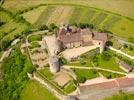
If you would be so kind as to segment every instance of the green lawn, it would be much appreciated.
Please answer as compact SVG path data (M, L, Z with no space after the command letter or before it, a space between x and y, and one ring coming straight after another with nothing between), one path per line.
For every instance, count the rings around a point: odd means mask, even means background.
M44 87L42 87L44 86L35 81L30 80L27 84L26 86L22 91L21 95L20 96L20 100L59 100L57 98Z
M134 94L128 93L120 93L116 94L110 97L105 98L104 100L134 100Z
M35 41L33 42L31 42L31 46L28 47L31 49L37 48L42 46L37 42Z
M105 77L108 79L118 78L121 77L126 76L124 75L113 73L108 72L104 71L97 71L99 72Z
M86 80L98 77L100 75L96 72L98 71L93 70L89 70L85 69L87 70L83 69L73 69L73 70L75 73L77 77L77 80L81 83L85 82Z
M52 80L53 75L50 71L49 67L45 67L44 69L39 70L39 72L47 78L47 79Z
M42 35L40 34L36 35L32 35L28 37L28 42L39 41L43 40L42 39Z
M74 82L72 81L71 81L66 85L65 85L63 90L67 93L71 93L72 92L76 89L76 86Z
M84 60L74 62L68 63L68 65L73 66L78 66L91 67L93 66L90 59L82 59Z
M108 51L104 52L103 54L99 54L97 55L93 58L95 66L106 69L108 69L116 71L125 72L119 67L119 63L118 65L116 58L112 55L112 52Z

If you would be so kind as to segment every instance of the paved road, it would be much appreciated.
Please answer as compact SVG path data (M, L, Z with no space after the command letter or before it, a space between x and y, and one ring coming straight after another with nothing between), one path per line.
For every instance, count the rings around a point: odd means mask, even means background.
M84 69L90 69L88 70L93 69L100 70L114 73L125 75L127 75L127 73L116 71L114 71L109 69L105 69L97 67L89 67L77 66L73 66L65 65L62 67L67 68L71 68Z
M109 47L109 49L121 54L133 60L134 58L134 56L131 56L126 53L125 53L120 50L116 49L112 47Z

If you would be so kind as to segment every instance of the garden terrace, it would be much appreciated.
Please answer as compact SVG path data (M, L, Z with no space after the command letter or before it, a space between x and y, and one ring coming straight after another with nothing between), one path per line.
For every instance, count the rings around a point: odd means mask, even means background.
M54 86L56 87L54 88L57 88L59 92L62 92L64 94L73 92L76 88L76 83L71 76L67 73L63 71L56 73L55 75L51 73L49 68L47 67L45 67L45 68L38 71L38 72L40 76L46 78L44 79L48 80L48 82Z

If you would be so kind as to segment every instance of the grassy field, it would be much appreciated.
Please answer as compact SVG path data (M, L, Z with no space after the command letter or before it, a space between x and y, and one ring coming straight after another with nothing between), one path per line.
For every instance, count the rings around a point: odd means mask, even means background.
M74 1L76 0L68 0L70 1L63 0L65 1L59 0L49 0L45 1L45 0L34 1L30 0L26 1L21 1L21 6L18 1L14 0L11 1L7 0L6 0L3 6L4 7L13 11L26 9L26 8L35 6L41 4L48 4L37 8L33 10L23 14L24 18L26 18L26 20L35 25L39 25L46 24L55 23L59 25L62 23L72 23L76 22L77 23L81 22L92 23L98 29L104 29L109 31L115 34L116 35L121 37L127 40L130 37L134 37L134 20L130 20L129 18L125 18L127 17L134 18L134 14L130 11L133 11L134 8L132 6L134 3L134 1L126 0L128 1L122 0L117 0L119 1L113 0L110 1L106 0L101 1L95 0L96 1L88 0L77 0L77 2ZM23 3L26 3L24 6ZM117 15L120 14L122 15ZM63 5L64 3L64 7Z
M117 94L116 94L110 97L107 97L103 100L133 100L134 98L134 94L130 93L119 93Z
M29 81L26 86L23 90L20 96L20 100L59 100L57 98L44 87L42 85L35 81Z
M129 20L124 18L123 18L120 20L111 27L109 28L109 32L110 31L117 35L118 36L120 36L124 38L134 37L134 27L133 29L134 25L134 21Z
M72 92L77 88L73 81L70 82L65 86L63 90L67 93L71 93Z
M91 8L79 6L73 5L64 5L66 6L60 5L50 5L46 6L42 6L38 8L23 14L27 21L28 21L33 24L37 26L38 25L46 24L55 23L59 25L63 23L85 23L91 23L98 29L104 29L109 31L116 35L126 39L126 40L130 37L134 37L133 33L134 31L133 26L134 28L134 21L121 16L98 9ZM35 17L31 17L34 15L35 15Z
M37 20L39 17L43 12L46 8L46 6L41 6L35 9L30 11L23 14L22 15L26 20L32 24L34 24Z
M9 46L12 41L20 36L22 36L23 32L28 29L29 29L30 25L22 18L19 16L15 16L11 13L10 12L5 10L1 10L0 13L1 14L0 17L0 22L4 22L5 23L1 26L0 27L0 46L5 46L4 48L8 46ZM5 43L6 45L3 44ZM2 50L2 47L1 48Z
M40 69L40 73L46 77L50 80L52 80L53 75L54 76L50 71L49 67L47 67L45 68L41 70Z
M4 7L7 9L14 11L15 11L19 10L24 9L30 6L33 6L41 4L57 4L55 3L62 4L60 3L65 4L73 4L82 5L90 7L95 7L101 9L102 9L113 12L120 14L124 16L125 16L129 17L134 18L134 13L131 12L134 11L134 6L133 8L134 1L130 0L109 0L111 1L107 0L100 0L102 1L98 0L77 0L77 3L76 0L63 0L65 1L61 0L20 0L22 1L14 0L5 0L5 2L3 6Z
M40 16L38 18L34 24L36 26L44 24L46 24L49 19L49 18L51 15L54 10L55 12L56 7L54 6L47 6L45 10L44 8L44 10Z

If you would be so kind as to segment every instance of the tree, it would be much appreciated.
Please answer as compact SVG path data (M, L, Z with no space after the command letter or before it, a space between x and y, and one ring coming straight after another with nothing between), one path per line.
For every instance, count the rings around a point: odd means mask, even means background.
M46 25L40 25L38 28L38 30L42 30L40 31L44 30L48 30L48 26Z
M129 42L134 43L134 38L133 37L129 37L128 40Z
M4 25L6 23L4 22L0 22L0 26Z
M49 25L49 31L51 32L55 32L53 31L59 28L53 23Z
M1 40L0 49L1 50L6 50L7 48L10 44L11 43L7 40L3 40L2 42Z
M133 47L131 46L129 46L129 50L133 50Z
M124 48L128 48L128 45L126 44L123 45Z
M94 25L93 24L89 24L89 28L92 29L94 28Z
M113 42L109 41L107 41L106 44L106 46L113 46Z

